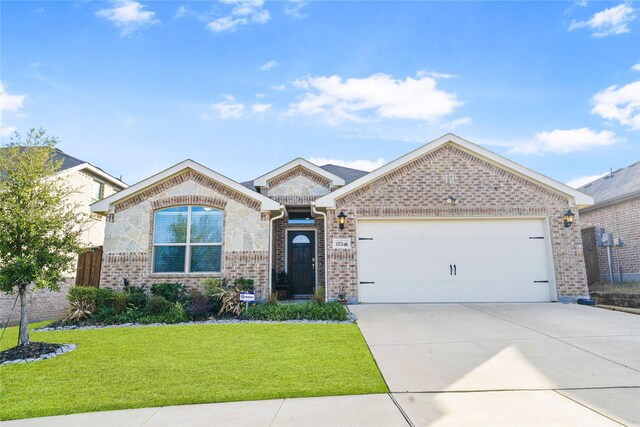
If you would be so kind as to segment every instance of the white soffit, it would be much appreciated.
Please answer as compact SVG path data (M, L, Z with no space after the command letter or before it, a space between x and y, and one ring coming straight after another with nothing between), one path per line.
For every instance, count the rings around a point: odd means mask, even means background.
M303 167L318 175L319 175L331 181L332 186L345 186L345 181L343 179L302 158L297 158L255 179L253 183L257 187L266 187L268 181L286 172L299 166Z
M92 204L91 207L91 212L106 213L110 211L114 203L130 197L158 183L166 180L178 174L187 169L191 169L235 191L260 202L262 211L279 211L282 207L279 203L258 193L247 188L241 184L189 159L188 159L167 169L141 181L121 191Z
M573 199L574 204L579 207L591 206L594 202L592 197L555 180L534 171L496 154L489 150L468 141L451 133L449 133L371 172L343 187L316 200L316 207L321 208L335 208L335 200L383 176L388 174L410 162L446 144L450 143L494 165L535 182L544 187L566 195Z

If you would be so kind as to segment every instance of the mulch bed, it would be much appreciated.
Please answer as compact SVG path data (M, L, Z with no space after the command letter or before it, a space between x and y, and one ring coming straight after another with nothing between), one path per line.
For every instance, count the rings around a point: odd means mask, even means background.
M43 355L54 353L58 350L63 347L63 344L57 344L41 342L31 342L30 344L18 346L0 352L0 363L7 361L22 359L36 359Z

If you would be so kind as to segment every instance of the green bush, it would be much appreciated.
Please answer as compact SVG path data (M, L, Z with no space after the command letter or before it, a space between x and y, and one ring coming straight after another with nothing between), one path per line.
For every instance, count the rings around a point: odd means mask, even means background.
M163 297L161 296L155 295L149 298L144 308L143 314L148 315L160 315L170 310L174 304L173 304Z
M253 292L254 290L254 280L249 278L246 278L240 277L234 280L234 286L240 290L240 291L247 292Z
M112 308L115 306L117 297L117 292L112 289L108 288L97 288L96 291L95 301L96 309L99 310L103 308Z
M79 303L85 305L96 306L96 297L98 289L94 287L82 286L75 286L70 289L67 297L70 303Z
M189 303L187 307L187 311L190 319L195 320L203 320L208 318L211 313L212 309L212 305L210 300L204 293L197 290L192 290L190 293Z
M166 300L172 303L180 302L185 300L187 295L184 288L182 284L178 283L159 283L151 285L151 293L152 295L164 297Z
M243 315L244 319L253 320L284 321L287 320L322 320L343 321L347 320L347 312L343 305L337 302L332 302L319 304L312 302L301 302L303 303L281 304L260 304L250 307Z
M175 323L184 322L188 320L188 316L186 311L183 305L178 302L174 304L169 304L172 306L170 308L162 313L154 315L143 315L139 317L136 321L140 323L146 324L153 323Z
M125 286L124 292L127 296L126 300L127 302L127 307L132 307L135 309L143 309L146 305L148 298L146 291L142 287L130 286Z
M130 295L124 292L117 292L115 298L114 307L113 307L115 314L122 314L127 311L128 305L128 296Z

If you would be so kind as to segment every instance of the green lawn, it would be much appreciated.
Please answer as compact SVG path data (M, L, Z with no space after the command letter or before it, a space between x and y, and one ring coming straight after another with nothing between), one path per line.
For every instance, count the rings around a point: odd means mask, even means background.
M224 324L127 328L31 333L31 340L77 344L77 348L70 353L45 361L0 367L0 420L117 409L184 404L330 395L381 393L388 391L356 324ZM8 328L0 345L1 350L16 345L17 328Z

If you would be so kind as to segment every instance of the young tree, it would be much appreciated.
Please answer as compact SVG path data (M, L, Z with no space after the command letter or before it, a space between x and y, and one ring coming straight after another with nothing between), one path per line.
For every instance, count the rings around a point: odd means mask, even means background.
M0 150L0 290L10 294L18 292L20 300L20 325L18 345L29 345L27 294L31 287L58 290L62 275L72 269L80 244L80 239L86 223L86 215L80 212L68 197L76 191L59 173L61 162L55 159L55 145L58 139L46 135L44 130L31 129L24 139L16 132L8 144L3 144Z

